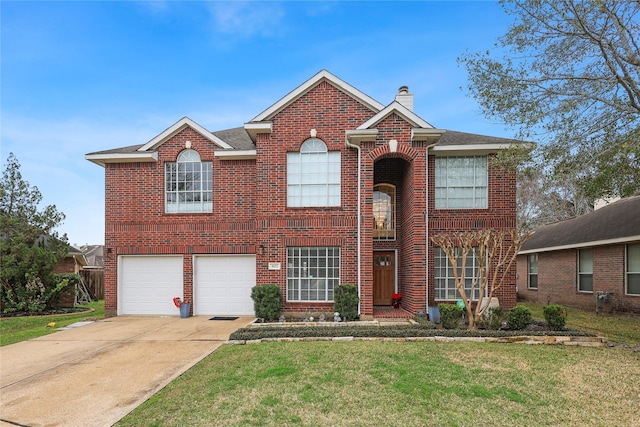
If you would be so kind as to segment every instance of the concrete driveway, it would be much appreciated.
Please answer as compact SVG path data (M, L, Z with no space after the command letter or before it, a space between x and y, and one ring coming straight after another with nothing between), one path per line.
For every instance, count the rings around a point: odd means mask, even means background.
M135 317L123 316L102 320L27 341L0 348L0 426L110 426L195 364L211 353L228 339L230 333L250 323L254 318L242 317L236 320L209 320L209 316L182 319L178 317Z

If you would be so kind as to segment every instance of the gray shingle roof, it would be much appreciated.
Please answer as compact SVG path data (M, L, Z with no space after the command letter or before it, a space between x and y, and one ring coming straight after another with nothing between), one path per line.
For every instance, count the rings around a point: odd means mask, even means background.
M628 238L628 241L640 240L640 196L632 196L621 200L579 217L540 227L534 233L523 245L522 251L530 252L534 250L544 251L553 248L579 247L585 244L603 242L619 239L623 241Z
M448 145L463 145L486 144L505 144L517 142L521 142L512 139L502 138L490 136L467 133L451 130L447 130L440 139L439 146Z
M231 129L211 132L216 136L231 146L235 149L240 150L253 150L257 148L243 126Z
M135 145L106 150L95 152L89 153L86 155L107 154L123 154L132 153L136 152L139 148L143 146L145 144L137 144L139 145Z

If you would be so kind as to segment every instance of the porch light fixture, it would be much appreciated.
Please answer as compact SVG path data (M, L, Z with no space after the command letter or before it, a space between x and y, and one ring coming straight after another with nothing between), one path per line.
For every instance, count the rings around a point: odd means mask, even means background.
M394 139L390 140L389 141L389 149L391 153L393 153L397 152L398 145L398 141Z
M265 253L265 246L264 244L260 244L259 247L259 251L258 251L260 255L264 255Z

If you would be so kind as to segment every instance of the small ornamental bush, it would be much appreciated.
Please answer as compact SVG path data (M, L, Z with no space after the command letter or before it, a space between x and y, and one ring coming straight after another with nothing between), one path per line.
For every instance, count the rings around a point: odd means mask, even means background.
M543 307L543 313L545 320L547 324L552 330L557 331L564 329L565 324L567 315L567 311L565 307L561 305L548 305Z
M494 307L487 310L483 316L480 325L485 328L492 330L497 330L501 329L502 325L505 315L504 311L502 307Z
M456 329L459 327L459 323L463 314L463 309L454 304L446 304L440 303L438 306L440 313L440 317L441 323L443 328L448 329Z
M527 328L531 324L532 320L532 314L529 308L525 306L519 305L511 309L509 312L507 320L507 328L513 330L521 330Z
M358 317L358 305L359 303L358 290L356 285L347 284L343 284L336 287L334 291L334 311L339 313L344 320L353 320Z
M254 302L255 317L269 321L277 320L279 318L282 305L282 292L279 286L274 284L270 284L268 285L256 286L252 288L251 297Z

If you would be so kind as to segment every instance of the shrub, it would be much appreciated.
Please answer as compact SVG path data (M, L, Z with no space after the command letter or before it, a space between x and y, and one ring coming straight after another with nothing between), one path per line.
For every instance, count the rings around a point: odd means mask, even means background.
M440 312L440 318L443 328L448 329L458 329L460 320L463 314L463 309L454 304L444 304L437 304Z
M334 291L334 311L340 313L340 316L345 320L352 320L358 317L358 307L359 301L357 285L343 284L336 287Z
M551 329L555 331L559 331L563 329L565 325L567 315L567 311L565 307L561 305L548 305L543 307L543 313L545 320L547 324Z
M254 309L256 317L268 321L276 320L279 318L282 305L282 292L279 286L275 284L270 284L268 285L256 286L252 288L251 297L254 302Z
M504 311L502 307L494 307L487 310L483 316L481 320L481 325L487 329L493 330L497 330L501 329L502 325L505 315Z
M507 325L508 329L516 330L520 330L524 329L530 325L532 321L532 314L529 308L525 306L518 305L511 309L509 312L507 320Z

